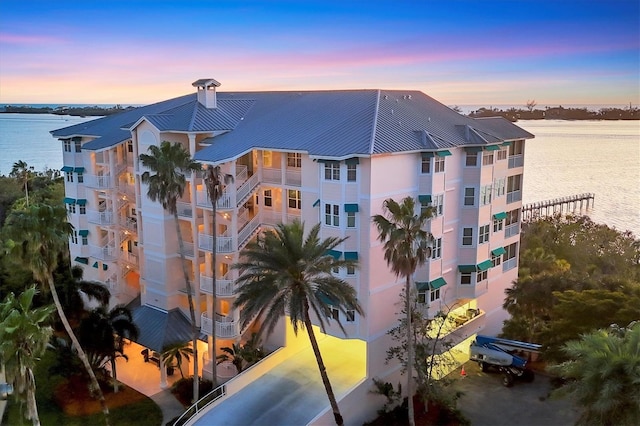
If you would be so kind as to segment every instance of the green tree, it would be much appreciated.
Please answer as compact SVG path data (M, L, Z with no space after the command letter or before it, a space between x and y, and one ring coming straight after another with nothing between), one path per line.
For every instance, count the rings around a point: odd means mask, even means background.
M26 200L26 204L28 207L29 203L28 183L31 177L34 172L34 167L29 165L21 160L14 163L11 171L9 175L16 178L21 181L24 188Z
M218 362L231 361L236 368L238 372L242 372L246 368L254 364L264 357L264 351L260 345L259 347L259 334L253 333L250 339L243 344L239 344L233 343L231 347L226 347L220 348L224 353L217 356Z
M63 205L52 206L46 205L31 205L29 209L13 211L7 219L7 234L12 240L12 254L33 272L34 279L48 289L52 297L60 319L90 379L90 389L99 399L107 426L109 425L109 411L104 396L86 355L70 325L59 298L54 281L53 274L58 264L60 253L68 253L68 239L73 227L67 221L67 212Z
M375 215L372 219L379 233L379 239L384 245L384 257L391 269L398 277L405 277L405 310L407 317L406 325L407 347L407 381L409 420L411 426L415 425L413 400L414 388L413 383L414 361L414 334L412 330L412 322L409 318L412 310L411 303L413 299L412 286L412 277L418 267L424 264L431 254L432 236L424 230L431 216L431 209L426 209L416 214L416 205L413 197L405 197L400 204L392 199L388 199L383 202L383 215Z
M62 306L68 318L72 323L80 321L87 312L83 296L89 300L98 302L104 306L109 304L111 294L109 289L105 284L94 281L88 281L83 279L83 274L84 270L78 266L70 266L70 258L62 256L59 261L59 265L54 274L54 278Z
M182 365L183 359L189 361L191 356L193 355L193 351L186 343L181 342L170 345L165 348L161 354L161 358L167 367L173 367L177 368L180 372L182 378L184 379L184 374L182 370Z
M614 330L600 330L584 335L578 340L570 341L564 345L563 350L570 360L550 368L553 373L558 374L567 380L566 384L555 392L556 397L566 395L574 398L584 408L578 423L584 425L631 426L640 424L640 322L631 324L622 334L619 328Z
M179 143L172 143L168 141L163 141L160 146L153 145L149 147L149 154L140 154L142 165L150 170L143 173L141 177L142 182L148 185L147 195L153 202L157 201L173 216L179 245L179 251L188 300L192 334L192 342L194 354L194 370L193 393L194 401L198 401L198 355L197 350L198 334L193 297L194 293L190 280L190 276L186 263L184 246L177 208L177 201L184 193L186 186L185 173L194 173L201 170L201 164L192 160L188 151Z
M265 232L264 236L246 246L241 253L242 261L232 266L240 270L238 295L233 307L241 309L241 321L243 329L255 318L262 318L261 332L266 331L270 334L281 317L287 311L295 334L301 327L306 330L317 361L322 380L333 412L336 424L340 425L344 423L331 386L312 325L311 312L313 312L324 331L326 318L332 317L330 305L347 315L345 311L352 310L364 315L363 310L358 301L355 289L343 280L332 275L332 269L343 267L356 267L356 261L336 259L328 253L346 239L328 238L323 240L319 239L320 223L313 227L305 239L304 225L297 220L289 224L281 224L276 226L275 230ZM345 332L339 318L338 325Z
M102 305L92 310L87 317L82 320L79 327L79 339L86 351L94 368L104 369L106 362L110 363L113 381L114 393L118 393L118 387L116 363L116 358L121 357L128 361L128 357L124 353L125 339L136 339L139 334L138 328L135 324L130 309L123 305L118 305L107 311L107 305Z
M34 297L37 292L36 286L31 286L17 297L11 292L0 305L0 364L4 366L8 382L12 383L20 399L26 401L27 408L26 418L32 421L33 425L40 425L35 395L36 385L33 370L46 348L53 331L48 324L55 308L52 304L37 308L32 307Z
M213 166L209 165L206 169L204 175L204 179L209 199L212 204L212 262L212 310L215 315L216 309L216 292L217 262L217 203L223 195L225 185L231 183L234 179L232 175L222 173L220 166ZM212 378L213 386L217 387L217 377L216 348L216 335L215 331L211 336L212 361Z

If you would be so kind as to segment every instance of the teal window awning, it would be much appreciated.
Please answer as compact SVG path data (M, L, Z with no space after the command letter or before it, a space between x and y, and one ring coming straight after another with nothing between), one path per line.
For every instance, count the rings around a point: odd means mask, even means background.
M468 273L475 272L476 270L476 265L459 265L458 268L460 273Z
M67 204L75 204L76 202L76 200L72 198L65 197L64 199L64 203Z
M507 215L506 212L501 212L493 215L494 220L502 220L506 219Z
M318 300L319 298L321 302L328 305L337 306L337 303L334 299L322 292L318 292L317 294Z
M76 202L79 205L86 205L87 201L86 199L77 199Z
M447 284L444 278L440 277L430 282L429 285L432 290L435 290L440 288Z
M485 260L477 265L477 270L480 271L485 271L492 267L493 266L493 262L490 260Z
M482 151L482 147L466 147L464 148L467 153L477 153Z
M83 167L76 167L75 169L74 167L74 172L82 174L83 173L84 173L85 168Z
M486 146L484 149L487 151L496 151L501 149L502 148L498 145L489 145L491 146Z
M359 159L358 157L354 157L345 160L345 164L350 165L355 165L359 164Z
M318 199L314 202L313 207L317 207L320 203L320 199Z
M98 268L98 262L97 261L91 266L94 268Z
M358 252L344 252L344 259L347 260L358 260Z
M432 152L423 152L422 151L421 156L423 159L428 158L432 158L436 155Z
M429 290L429 282L422 282L416 281L415 283L417 291L425 291Z
M358 212L359 210L359 205L357 204L345 204L344 207L344 211L347 212Z
M451 155L453 154L448 150L442 150L444 151L440 151L436 152L436 155L440 157L452 156Z
M512 142L508 141L503 143L502 142L502 146L506 146L505 147L513 145L512 144Z
M87 230L79 230L78 233L80 236L84 237L88 236L89 231Z
M64 172L73 172L74 168L70 166L65 166L61 168L61 171Z
M430 195L419 195L418 197L418 201L422 204L430 204L432 201L432 196Z
M338 164L339 164L339 161L335 160L322 159L318 159L317 162L320 163Z
M86 257L77 257L73 260L75 261L82 264L88 265L89 261L90 260Z
M335 260L339 259L342 254L342 252L334 250L327 250L325 254L334 257Z
M498 256L502 255L506 253L506 251L502 246L491 251L492 255L494 256Z

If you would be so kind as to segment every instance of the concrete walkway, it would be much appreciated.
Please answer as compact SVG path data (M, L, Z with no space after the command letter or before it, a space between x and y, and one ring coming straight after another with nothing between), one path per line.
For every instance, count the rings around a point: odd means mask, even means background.
M163 414L163 420L162 425L166 425L170 421L179 416L186 410L182 405L168 389L149 396L161 409Z

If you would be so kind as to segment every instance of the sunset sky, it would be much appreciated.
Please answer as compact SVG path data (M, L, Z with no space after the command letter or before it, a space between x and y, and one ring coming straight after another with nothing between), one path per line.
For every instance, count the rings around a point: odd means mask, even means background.
M612 104L640 104L640 2L636 0L480 0L252 1L66 1L0 0L0 103L50 103L145 104L191 93L193 80L212 77L222 83L220 91L347 89L375 88L420 90L448 105L523 105L534 98L539 105Z

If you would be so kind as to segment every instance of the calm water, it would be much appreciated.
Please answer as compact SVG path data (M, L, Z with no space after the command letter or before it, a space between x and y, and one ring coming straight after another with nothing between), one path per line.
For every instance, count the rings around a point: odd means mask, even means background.
M607 224L621 230L631 230L636 236L640 236L640 121L563 121L541 120L537 121L521 121L516 124L537 136L527 143L525 157L526 168L524 177L523 202L527 203L587 192L596 193L595 206L588 213L595 221ZM14 162L22 159L40 171L46 168L57 169L63 167L61 144L50 135L49 131L93 119L66 116L21 114L0 114L0 174L8 175Z

